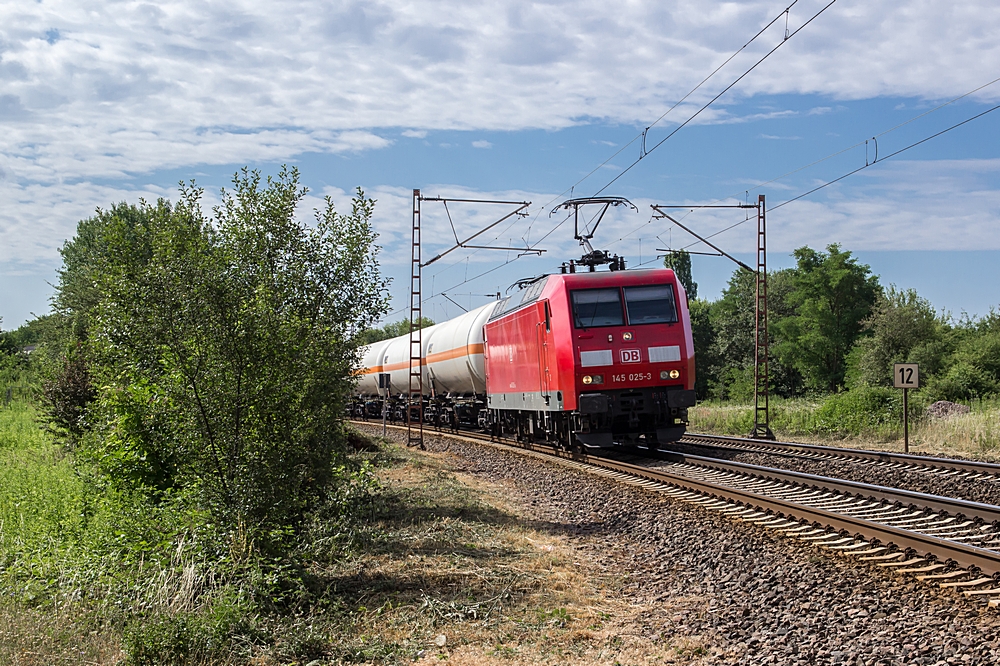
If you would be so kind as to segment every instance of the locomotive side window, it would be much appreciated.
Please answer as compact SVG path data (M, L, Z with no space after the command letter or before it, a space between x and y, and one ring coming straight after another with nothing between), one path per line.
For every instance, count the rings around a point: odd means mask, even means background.
M597 289L575 291L571 291L575 327L582 328L624 325L624 321L619 288Z
M673 289L671 285L654 285L656 286L625 287L624 292L627 312L630 325L634 325L658 323L674 323L678 320Z

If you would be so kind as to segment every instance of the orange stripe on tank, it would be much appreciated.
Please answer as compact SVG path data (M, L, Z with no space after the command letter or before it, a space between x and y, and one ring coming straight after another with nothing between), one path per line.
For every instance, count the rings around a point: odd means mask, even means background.
M426 357L421 359L421 365L424 366L435 363L442 362L469 355L484 353L484 344L477 343L437 353L430 354ZM368 368L360 369L357 374L366 375L384 372L391 372L397 370L408 369L410 365L408 360L403 362Z

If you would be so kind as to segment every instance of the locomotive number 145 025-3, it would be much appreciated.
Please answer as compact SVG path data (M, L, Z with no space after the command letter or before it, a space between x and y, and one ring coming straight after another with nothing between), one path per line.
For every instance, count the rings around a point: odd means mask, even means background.
M626 374L612 374L612 381L617 382L623 382L627 381L631 382L652 380L653 376L652 373L630 373Z

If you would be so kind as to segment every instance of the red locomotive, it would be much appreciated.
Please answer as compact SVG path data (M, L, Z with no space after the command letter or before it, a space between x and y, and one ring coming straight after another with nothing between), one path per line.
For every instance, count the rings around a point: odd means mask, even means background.
M686 295L671 269L550 274L497 305L485 327L485 354L487 421L493 428L525 438L599 446L643 441L647 444L677 441L685 432L688 407L694 406L694 353Z
M632 204L623 198L574 199L561 204L577 217L580 207L596 204L602 207L591 230L581 233L577 219L575 236L588 252L580 261L563 265L563 272L521 282L521 290L500 302L484 306L421 332L421 364L425 419L438 425L478 426L495 433L513 435L524 441L546 441L569 447L597 447L642 443L650 447L678 440L685 432L688 408L695 404L695 357L686 293L671 269L624 270L624 260L593 249L589 242L608 207ZM373 416L381 415L387 399L395 418L406 418L410 340L408 335L371 344L364 350L355 410ZM389 389L379 389L377 374L389 374ZM610 271L594 270L601 264L609 264ZM576 273L577 265L589 267L589 271Z

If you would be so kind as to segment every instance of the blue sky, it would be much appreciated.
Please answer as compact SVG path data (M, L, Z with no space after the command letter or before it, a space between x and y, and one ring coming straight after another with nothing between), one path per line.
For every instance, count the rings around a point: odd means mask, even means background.
M314 196L331 195L343 210L357 185L375 198L383 270L393 281L394 310L406 305L410 191L418 187L427 195L533 201L529 216L483 239L495 245L534 243L564 219L550 210L565 197L593 195L640 155L636 137L788 5L770 2L396 2L67 2L43 0L0 6L0 314L7 329L46 311L59 264L58 249L95 207L176 194L176 181L196 178L211 200L243 164L273 174L282 163L297 165ZM640 212L617 211L602 222L594 244L624 255L630 265L655 264L656 248L686 246L692 241L682 230L650 217L650 203L735 202L764 193L770 208L874 160L876 135L880 158L1000 103L1000 82L937 108L1000 77L1000 6L992 2L839 0L784 44L785 17L646 133L646 147L654 145L780 42L782 47L699 116L616 181L606 193L630 198ZM915 288L939 310L983 316L1000 301L1000 119L999 110L769 214L769 265L789 266L793 248L838 243L856 253L887 284ZM579 252L565 223L538 245L544 255L517 259L503 251L456 251L425 270L426 312L438 320L461 313L440 291L469 308L522 277L548 272ZM700 296L717 297L733 270L724 258L695 257ZM451 230L439 204L425 203L425 258L447 248ZM734 211L681 211L685 224L708 236L744 219ZM508 212L503 207L452 206L458 231L472 232ZM752 261L755 241L752 221L714 237L726 251ZM798 0L787 14L792 33L830 1ZM621 148L622 152L582 182L578 181Z

